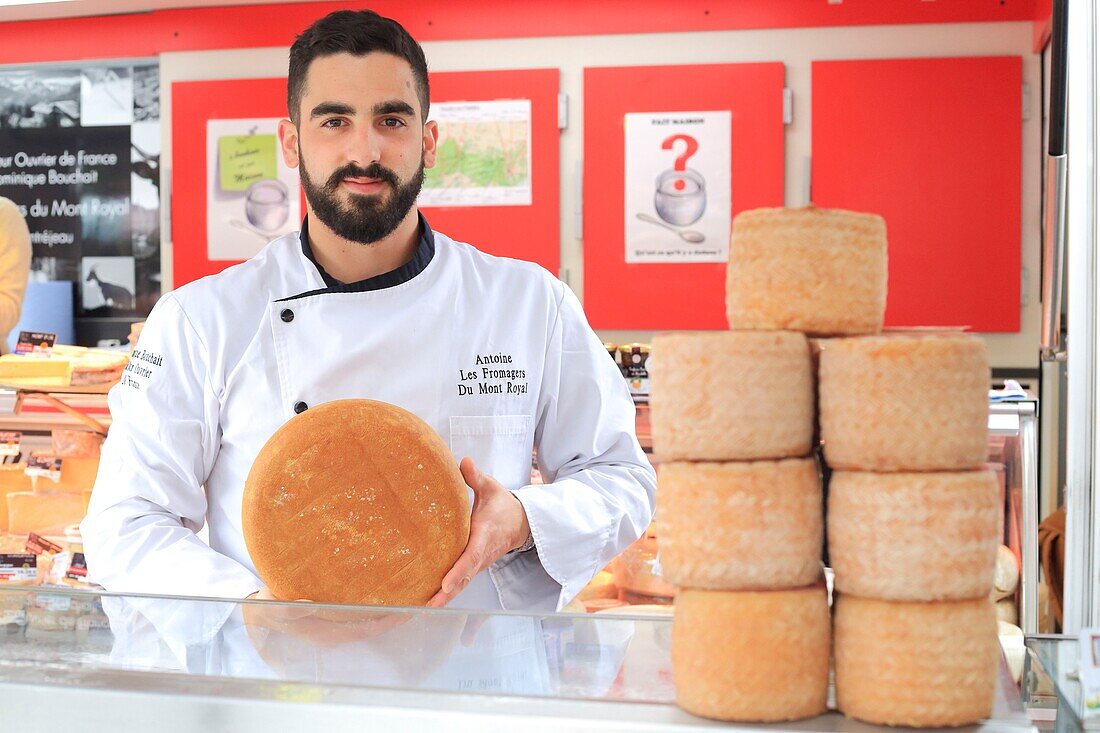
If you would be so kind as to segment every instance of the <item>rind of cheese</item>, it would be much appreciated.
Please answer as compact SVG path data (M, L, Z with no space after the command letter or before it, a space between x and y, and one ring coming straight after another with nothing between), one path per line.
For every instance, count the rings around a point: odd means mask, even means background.
M835 471L831 476L827 511L830 564L835 572L835 588L842 593L888 600L931 601L981 598L990 594L998 542L999 492L993 471L876 474L863 472Z
M819 414L826 463L832 468L871 471L948 471L981 468L987 455L988 391L990 372L986 348L981 339L960 332L837 339L826 341L820 357Z
M769 722L807 718L826 711L830 648L830 618L825 586L820 585L805 589L763 592L733 592L684 589L677 595L672 633L672 663L677 705L695 715L722 720L748 722Z
M919 727L946 727L973 724L991 715L1000 655L994 607L988 598L963 601L925 603L880 601L842 594L835 603L835 678L838 709L850 717L874 724Z
M727 274L726 295L727 320L731 329L794 330L816 335L874 334L881 330L885 312L887 277L887 246L885 221L878 215L810 207L809 208L766 208L743 212L733 219Z
M755 460L805 456L810 452L814 410L810 352L804 335L792 332L714 332L710 333L662 333L654 337L649 363L651 416L654 451L661 461L686 460Z
M822 483L815 458L766 461L714 463L665 462L658 466L659 481L658 502L661 515L660 559L663 575L679 586L727 590L797 588L812 584L820 577L824 530Z
M78 493L45 493L15 492L7 495L8 515L8 531L14 534L25 534L33 532L38 534L60 532L68 525L80 522L85 514L85 507L82 495Z

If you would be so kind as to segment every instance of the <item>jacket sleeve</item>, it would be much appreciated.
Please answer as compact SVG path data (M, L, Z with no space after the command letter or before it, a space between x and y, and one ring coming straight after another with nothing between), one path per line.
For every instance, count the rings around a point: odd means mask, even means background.
M5 198L0 198L0 341L6 341L7 336L19 321L28 280L32 251L29 229L15 204ZM7 344L0 346L0 351L8 352Z
M202 488L217 455L219 442L219 402L210 367L210 354L173 294L165 295L151 313L122 380L108 395L113 422L102 450L101 462L88 513L80 526L91 579L111 591L138 593L242 598L260 589L263 585L248 568L208 547L196 534L206 520L207 500Z
M560 284L562 291L557 320L548 344L538 406L535 440L539 469L548 483L515 490L527 514L538 556L546 573L561 586L558 608L575 596L605 565L643 534L653 517L656 487L655 471L643 453L635 433L635 407L623 377L588 324L578 301L568 288Z

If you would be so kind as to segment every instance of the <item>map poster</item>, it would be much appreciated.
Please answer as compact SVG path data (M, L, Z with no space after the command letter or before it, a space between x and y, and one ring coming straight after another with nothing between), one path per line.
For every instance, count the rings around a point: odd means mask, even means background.
M418 203L422 207L527 206L532 204L531 181L531 100L524 99L471 102L436 102L431 105L429 117L439 124L436 166L425 171L425 181Z
M656 113L627 113L624 119L625 156L624 212L625 258L626 263L727 263L731 221L731 113L727 110Z

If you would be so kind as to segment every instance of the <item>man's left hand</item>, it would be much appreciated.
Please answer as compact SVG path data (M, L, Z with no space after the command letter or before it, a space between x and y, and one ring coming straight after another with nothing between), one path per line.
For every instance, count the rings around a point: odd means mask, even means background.
M474 492L469 539L465 549L451 570L444 576L440 590L428 603L428 607L443 607L469 584L473 577L486 569L507 553L523 545L530 533L530 526L523 506L513 493L491 476L480 471L470 457L462 459L460 469L465 481Z

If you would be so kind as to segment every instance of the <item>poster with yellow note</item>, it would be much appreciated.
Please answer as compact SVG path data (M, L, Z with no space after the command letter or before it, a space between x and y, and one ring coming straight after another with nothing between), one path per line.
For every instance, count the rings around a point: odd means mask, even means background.
M277 135L278 118L257 119L211 120L207 121L207 255L210 260L241 260L251 258L270 241L299 228L301 219L300 190L297 171L286 166L280 153Z

